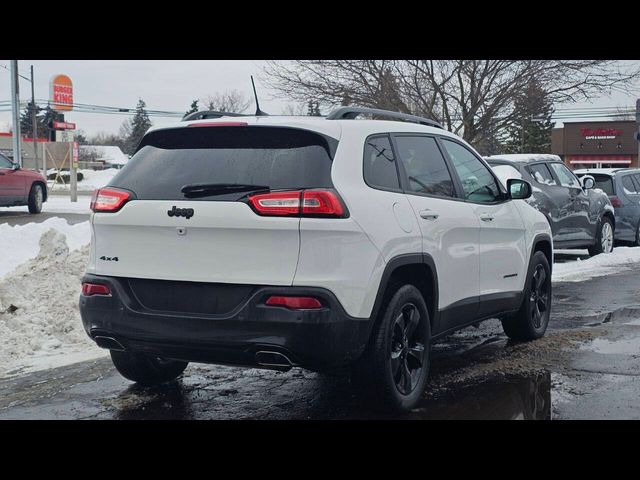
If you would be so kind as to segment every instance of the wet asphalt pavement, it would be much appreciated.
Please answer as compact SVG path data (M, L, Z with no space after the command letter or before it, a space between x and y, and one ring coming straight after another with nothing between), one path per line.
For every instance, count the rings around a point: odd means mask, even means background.
M284 373L264 370L191 364L181 379L159 387L141 388L120 377L107 358L0 380L0 419L361 419L374 418L431 419L515 419L640 418L640 277L632 269L616 274L580 282L554 283L554 302L549 330L543 339L525 344L509 343L496 319L485 322L478 328L470 327L434 345L430 386L420 407L409 414L398 416L372 410L366 397L354 390L347 378L322 375L297 369Z

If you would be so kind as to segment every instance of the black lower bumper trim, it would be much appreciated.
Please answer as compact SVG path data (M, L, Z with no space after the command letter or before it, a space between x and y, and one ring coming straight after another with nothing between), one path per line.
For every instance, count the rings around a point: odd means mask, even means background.
M152 310L141 304L133 293L126 278L86 275L82 281L109 285L111 296L80 296L80 311L84 327L91 338L98 336L111 337L126 349L156 356L194 362L261 367L255 355L260 350L281 353L297 365L314 370L322 370L345 366L360 356L366 347L372 324L369 320L348 316L334 295L325 289L309 287L274 287L256 286L251 296L230 312L223 315L219 314L172 312ZM271 295L312 295L321 301L323 308L316 310L291 310L280 307L265 306L264 302Z

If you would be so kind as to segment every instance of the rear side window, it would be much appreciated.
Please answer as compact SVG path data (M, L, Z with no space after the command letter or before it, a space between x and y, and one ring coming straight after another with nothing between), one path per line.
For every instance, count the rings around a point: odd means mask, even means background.
M439 149L435 139L431 137L415 136L395 136L399 157L403 165L408 183L407 190L411 192L440 196L451 197L455 196L452 178L442 154Z
M606 194L611 196L615 195L614 187L614 183L612 177L608 175L588 174L593 176L595 180L595 188L603 190Z
M400 187L395 160L390 141L388 135L369 137L366 141L364 151L364 177L365 181L369 186L386 190L400 191Z
M626 175L622 177L622 184L626 193L632 194L636 194L637 192L637 188L633 180L631 175Z
M186 196L181 192L182 186L203 183L228 184L243 184L265 186L272 189L331 188L332 153L337 146L337 140L309 131L291 128L271 127L220 126L216 127L189 127L154 131L144 137L139 149L124 168L108 185L133 191L139 200L183 200ZM189 199L209 201L237 199L244 196L246 192Z
M535 164L528 167L531 175L538 183L545 185L557 185L555 179L549 170L546 164Z

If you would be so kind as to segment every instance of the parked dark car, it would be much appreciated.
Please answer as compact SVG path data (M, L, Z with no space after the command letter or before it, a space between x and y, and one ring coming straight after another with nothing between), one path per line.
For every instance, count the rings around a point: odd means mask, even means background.
M640 169L618 168L601 168L599 169L585 169L573 171L580 178L588 175L594 178L596 188L603 190L608 196L615 210L615 220L616 224L615 241L631 242L640 247Z
M599 189L594 189L594 180L584 176L584 183L555 155L527 154L485 156L485 158L504 183L510 178L523 178L532 184L533 194L527 201L546 216L551 226L555 248L565 249L578 248L588 248L590 255L609 253L613 250L614 233L616 226L615 212L607 194Z
M21 168L4 155L0 154L0 207L27 205L30 213L40 213L43 204L47 199L47 190L45 177L37 171Z

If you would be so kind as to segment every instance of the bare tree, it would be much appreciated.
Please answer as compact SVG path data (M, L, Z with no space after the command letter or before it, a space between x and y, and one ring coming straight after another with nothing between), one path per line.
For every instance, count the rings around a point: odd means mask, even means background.
M589 99L597 95L610 94L615 91L629 92L640 76L639 66L625 66L618 61L602 60L419 60L398 61L378 60L339 60L321 61L310 60L285 63L270 62L264 70L265 81L281 95L297 100L313 98L328 106L351 105L380 108L428 116L439 121L449 130L461 135L472 144L484 143L487 132L493 135L510 125L518 113L514 108L514 101L527 87L531 79L536 79L553 103L563 103Z
M281 114L288 116L303 116L307 115L307 103L291 103L286 105L283 109Z
M244 94L237 90L228 90L205 97L201 102L205 107L206 110L211 110L224 112L243 113L252 104L252 100L246 98Z

